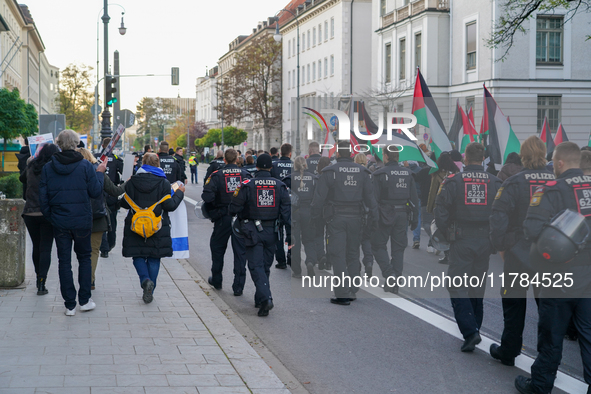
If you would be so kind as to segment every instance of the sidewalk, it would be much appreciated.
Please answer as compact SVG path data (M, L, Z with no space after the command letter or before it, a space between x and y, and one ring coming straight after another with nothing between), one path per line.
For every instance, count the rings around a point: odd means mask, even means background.
M96 274L96 289L91 294L98 308L85 314L78 309L75 316L67 318L59 288L55 247L47 284L49 295L36 296L35 276L30 256L30 240L27 247L26 287L22 289L0 290L0 394L32 393L81 394L111 393L148 394L186 393L215 394L289 394L285 386L208 297L205 292L210 288L194 271L189 274L177 259L163 259L153 303L143 304L138 278L130 259L121 257L122 228L118 229L117 245L107 258L100 258ZM125 211L120 211L119 222L121 228ZM77 278L77 264L73 274Z

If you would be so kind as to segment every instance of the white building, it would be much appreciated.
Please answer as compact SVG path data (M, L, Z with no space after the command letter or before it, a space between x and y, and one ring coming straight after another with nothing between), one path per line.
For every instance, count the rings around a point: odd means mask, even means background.
M304 122L302 108L307 106L314 107L320 97L333 97L345 95L365 96L369 94L371 89L372 28L371 24L372 0L294 0L285 8L297 15L297 19L287 12L281 13L279 22L283 43L283 98L283 141L293 145L297 154L307 152L307 140L304 134ZM299 40L300 136L296 132L298 74L297 70L298 50L298 22L299 24Z
M218 65L207 71L205 76L197 78L196 87L195 114L197 121L202 121L206 124L208 128L217 128L220 122L216 108L218 104L217 89Z
M571 20L565 19L565 10L557 10L553 14L535 13L533 18L525 22L526 34L516 33L514 45L504 62L495 61L504 53L504 48L492 49L484 41L490 36L493 20L501 14L498 0L422 0L410 2L406 0L380 0L373 3L372 31L376 31L373 37L372 85L375 91L396 99L395 108L407 112L411 110L416 67L419 66L432 94L436 99L442 118L448 129L453 119L457 99L466 109L473 106L476 128L479 129L483 110L483 82L509 118L514 130L521 140L540 131L544 117L548 117L553 134L561 122L571 141L587 145L591 121L591 76L588 71L591 47L586 40L591 14L581 12ZM419 132L429 131L421 127Z

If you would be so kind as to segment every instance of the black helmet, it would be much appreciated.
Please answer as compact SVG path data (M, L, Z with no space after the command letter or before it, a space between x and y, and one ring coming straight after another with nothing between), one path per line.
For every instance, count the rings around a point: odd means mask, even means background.
M553 264L562 264L571 261L579 251L583 249L590 233L589 227L584 216L573 210L567 209L555 216L550 223L544 227L537 240L535 248L532 247L532 252L538 256L533 256L532 261L544 261Z
M434 248L440 251L448 251L450 248L450 244L445 238L443 233L437 226L435 220L433 220L430 227L429 226L431 242Z
M201 219L210 219L210 217L207 204L204 201L200 200L195 206L195 207L194 211L196 216Z
M236 237L243 238L244 236L242 230L242 224L240 220L235 217L233 217L232 220L232 231Z

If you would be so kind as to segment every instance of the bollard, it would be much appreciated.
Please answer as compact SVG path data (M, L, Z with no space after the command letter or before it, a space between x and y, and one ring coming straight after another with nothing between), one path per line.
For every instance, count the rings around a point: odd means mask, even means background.
M19 285L24 281L25 277L26 247L26 228L21 215L24 209L25 201L21 199L5 199L0 201L0 287L15 287Z

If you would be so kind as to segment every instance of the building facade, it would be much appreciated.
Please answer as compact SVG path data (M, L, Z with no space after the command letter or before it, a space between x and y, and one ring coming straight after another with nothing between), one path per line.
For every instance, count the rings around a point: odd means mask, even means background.
M197 78L196 87L195 114L197 121L203 121L208 128L218 128L220 123L216 107L217 107L218 103L217 89L218 65L207 71L205 76Z
M283 98L283 140L292 144L296 153L307 153L307 140L304 134L304 121L302 108L318 106L318 99L350 95L363 96L370 94L371 82L372 31L371 26L372 2L368 0L295 0L286 7L298 17L283 11L279 21L283 44L283 73L282 80ZM298 73L299 81L300 113L297 112ZM300 133L296 133L298 114L300 118ZM318 135L314 140L325 139ZM298 52L300 68L298 72Z
M553 134L561 122L570 140L587 145L591 121L591 75L585 71L591 54L591 46L586 41L586 27L591 21L591 14L582 12L569 19L565 10L557 9L551 15L539 12L525 22L526 34L516 33L514 44L503 61L498 61L505 52L504 48L490 48L485 41L490 37L494 21L501 13L500 2L485 0L380 0L373 3L372 28L375 32L372 42L373 51L372 84L374 91L395 101L394 109L410 113L417 66L431 90L447 129L452 123L457 101L467 110L472 107L478 131L483 111L483 83L487 87L509 120L520 141L539 132L546 116ZM415 132L422 135L429 132L421 126Z

